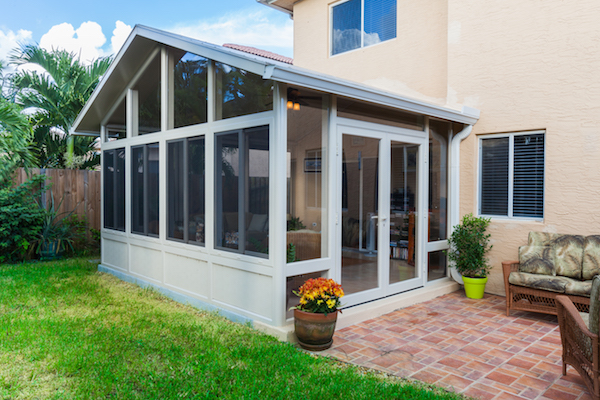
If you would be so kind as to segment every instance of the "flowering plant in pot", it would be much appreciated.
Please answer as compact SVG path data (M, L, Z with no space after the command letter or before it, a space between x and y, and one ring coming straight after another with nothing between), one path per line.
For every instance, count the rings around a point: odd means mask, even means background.
M487 280L487 276L491 268L489 264L486 256L492 247L489 243L491 235L486 233L486 231L491 219L482 217L475 217L471 214L467 214L463 218L461 223L455 226L453 231L448 241L450 248L446 252L450 261L454 263L454 267L462 275L465 286L465 291L468 298L482 298Z
M311 350L323 350L329 348L333 341L332 339L337 319L337 314L341 305L340 299L344 294L342 287L332 279L318 278L308 280L298 289L300 290L292 292L300 297L299 305L294 308L294 322L296 335L299 343L302 347Z

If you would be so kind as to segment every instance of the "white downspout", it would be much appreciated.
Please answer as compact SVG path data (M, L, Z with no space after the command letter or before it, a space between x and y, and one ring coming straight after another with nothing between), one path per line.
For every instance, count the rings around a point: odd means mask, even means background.
M468 125L460 132L452 138L451 147L450 170L449 200L450 207L449 218L450 234L453 230L453 227L460 222L460 145L462 141L468 137L472 130L473 125ZM458 273L454 267L450 268L452 278L461 285L463 284L462 276Z

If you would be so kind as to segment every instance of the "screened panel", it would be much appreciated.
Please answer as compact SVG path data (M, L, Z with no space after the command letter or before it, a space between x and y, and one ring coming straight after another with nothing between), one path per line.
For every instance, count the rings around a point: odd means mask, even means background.
M239 249L239 231L238 227L240 217L238 195L240 155L239 148L239 135L237 131L233 133L217 135L217 153L215 158L216 164L217 201L216 236L216 246L232 249Z
M337 54L361 47L361 0L350 0L333 7L332 12L332 54Z
M188 228L188 242L192 243L203 244L205 241L205 141L203 137L200 138L192 138L188 139L187 151L188 165L187 173L188 178L187 182L188 202L187 224Z
M147 175L147 196L146 198L148 235L159 235L159 145L156 143L147 145L148 149L147 154Z
M429 237L429 242L447 239L447 217L448 175L448 149L450 125L446 122L431 120L430 124L429 151Z
M114 199L115 191L114 184L115 186L115 155L113 150L103 151L103 166L104 172L103 176L104 180L103 184L104 186L104 228L111 229L116 229L114 218L115 203Z
M132 147L132 171L131 204L132 232L143 234L145 233L144 228L144 172L145 168L144 157L144 146Z
M115 218L115 223L114 228L121 231L125 231L125 149L123 148L114 150L115 156L116 167L114 181L115 179L115 184L114 188L115 194L115 204L114 208Z
M179 59L174 68L173 96L174 128L192 125L207 122L207 81L208 59L192 53L173 50L170 54Z
M248 147L248 168L245 193L247 193L245 216L246 216L246 249L249 251L268 254L269 214L269 134L267 126L258 128L248 129L244 130L245 141Z
M168 225L167 236L168 238L184 240L184 180L185 176L184 167L184 141L180 140L175 142L169 142L167 146L167 160L168 164L167 168L168 180L167 184L168 186L167 200L168 214Z
M395 109L383 107L367 103L352 100L345 98L338 98L337 115L341 117L376 123L421 131L424 131L424 121L423 116L402 111Z
M219 62L215 63L217 89L215 105L217 120L268 111L273 109L273 80L264 80L261 76Z
M483 139L481 142L481 208L480 213L486 215L493 215L508 216L509 174L509 137L497 138Z
M524 217L534 217L539 218L543 217L544 177L544 134L536 134L534 135L515 135L514 140L513 210L513 216Z
M391 39L396 38L396 0L364 0L364 46L368 46L374 44Z
M106 141L109 141L126 138L126 97L124 97L116 108L111 115L109 119L106 124Z

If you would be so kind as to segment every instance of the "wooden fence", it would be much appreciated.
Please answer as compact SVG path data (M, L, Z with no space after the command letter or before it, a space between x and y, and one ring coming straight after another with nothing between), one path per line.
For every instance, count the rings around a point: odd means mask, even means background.
M75 214L86 217L88 222L88 227L99 230L101 226L101 172L97 171L69 169L29 169L29 175L38 175L42 174L47 176L46 185L50 189L44 193L42 199L48 206L51 202L51 196L53 196L56 208L62 202L61 206L56 213L68 213L76 208ZM19 184L27 180L27 173L21 168L16 172L15 183Z

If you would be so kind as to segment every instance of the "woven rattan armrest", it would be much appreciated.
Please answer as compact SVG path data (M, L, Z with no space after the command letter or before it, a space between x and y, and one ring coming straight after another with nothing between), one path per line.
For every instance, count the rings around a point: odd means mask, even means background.
M507 302L506 303L506 313L508 317L510 315L509 304L509 300L511 295L510 292L509 276L511 272L518 271L519 265L519 261L506 261L502 263L503 273L505 288Z
M591 338L595 337L598 338L598 335L594 334L589 330L571 299L567 296L563 295L556 296L557 313L560 326L561 321L568 321L567 314L570 314L569 318L572 322L576 324L579 331L586 336Z

